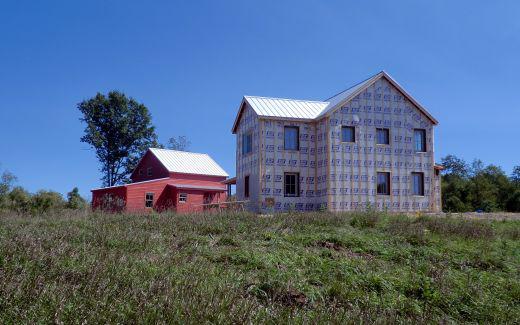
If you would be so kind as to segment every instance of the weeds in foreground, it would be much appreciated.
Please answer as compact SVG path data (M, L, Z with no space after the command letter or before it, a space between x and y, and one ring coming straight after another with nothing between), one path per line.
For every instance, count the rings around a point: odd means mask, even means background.
M178 323L296 323L401 322L425 323L452 322L518 323L520 319L520 244L518 240L519 221L483 221L458 218L410 217L380 214L374 212L353 214L297 213L264 217L245 213L203 215L121 215L79 214L71 212L67 214L28 217L17 215L0 215L0 318L3 323L39 322L76 323L124 323L147 322Z

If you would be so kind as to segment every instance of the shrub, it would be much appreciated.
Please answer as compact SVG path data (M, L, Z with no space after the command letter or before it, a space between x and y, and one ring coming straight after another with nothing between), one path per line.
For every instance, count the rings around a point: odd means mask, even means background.
M11 190L8 196L8 207L13 210L19 213L25 213L30 211L31 207L31 198L30 193L21 187L16 187Z
M32 198L32 208L35 213L45 213L51 211L49 210L54 210L61 209L65 207L65 202L61 194L53 191L47 191L41 190L36 193Z
M516 190L508 199L506 203L506 209L507 211L516 212L520 212L520 190Z
M408 243L415 245L423 245L428 243L427 230L422 223L418 220L414 220L408 217L404 216L400 216L395 218L391 218L386 228L387 231L394 235L400 236L404 238Z
M87 207L87 203L85 199L79 194L79 190L76 186L72 191L67 194L67 208L78 210L79 209L83 209Z
M378 222L379 220L379 216L377 213L373 212L366 212L368 213L363 213L355 214L352 218L350 222L350 225L357 228L374 228Z

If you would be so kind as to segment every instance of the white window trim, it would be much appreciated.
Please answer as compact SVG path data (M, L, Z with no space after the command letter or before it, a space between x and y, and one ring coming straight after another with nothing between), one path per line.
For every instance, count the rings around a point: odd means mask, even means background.
M179 193L179 197L178 202L181 203L186 203L188 198L188 194L186 193Z
M153 208L154 200L154 193L152 192L146 192L145 195L145 208ZM151 202L151 206L147 206L148 201L149 202ZM148 199L148 196L151 195L151 200Z

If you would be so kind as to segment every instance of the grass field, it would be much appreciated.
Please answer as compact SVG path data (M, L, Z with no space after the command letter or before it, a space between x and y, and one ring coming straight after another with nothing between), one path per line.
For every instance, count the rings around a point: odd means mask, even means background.
M411 322L416 323L461 322L520 323L520 221L489 221L449 218L389 216L374 213L337 215L325 213L260 216L247 214L209 215L162 215L152 216L77 214L66 212L57 215L29 217L0 214L0 323L40 322L77 323L150 323L212 323L361 322Z

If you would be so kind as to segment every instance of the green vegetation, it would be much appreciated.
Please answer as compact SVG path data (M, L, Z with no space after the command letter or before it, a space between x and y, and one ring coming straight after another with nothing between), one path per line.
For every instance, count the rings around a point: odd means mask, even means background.
M241 323L332 322L339 323L380 322L437 323L441 322L520 323L520 221L489 221L465 219L461 217L410 217L370 213L364 214L294 213L270 216L258 216L249 214L193 215L104 215L70 211L66 213L33 217L15 215L11 212L0 216L0 318L3 323L152 323Z
M479 160L474 160L471 165L453 155L448 155L442 159L442 164L445 168L442 178L442 203L444 211L457 212L475 211L480 210L486 212L501 211L520 212L520 166L515 167L509 178L502 169L495 165L490 165L486 166Z
M65 209L79 210L88 208L88 204L86 200L80 196L79 191L77 187L67 194L67 202L60 193L53 191L41 190L33 194L30 193L22 187L14 185L17 179L13 174L8 171L4 171L0 176L0 212L10 211L22 214L30 214L34 215L52 213L57 213Z
M96 155L101 165L100 170L103 175L102 179L104 187L129 182L129 177L140 159L148 148L158 146L155 128L152 124L150 112L146 106L118 91L111 91L106 96L98 92L95 97L80 102L77 106L82 115L81 121L85 123L84 135L81 137L81 141L87 144L96 151Z

